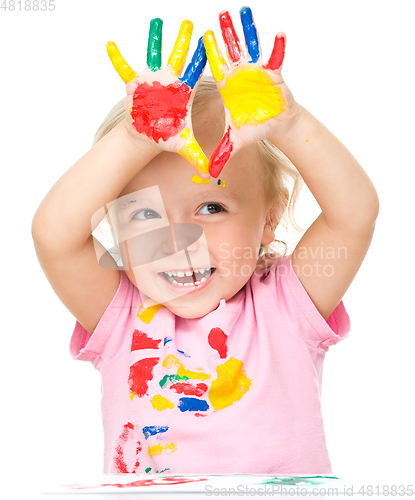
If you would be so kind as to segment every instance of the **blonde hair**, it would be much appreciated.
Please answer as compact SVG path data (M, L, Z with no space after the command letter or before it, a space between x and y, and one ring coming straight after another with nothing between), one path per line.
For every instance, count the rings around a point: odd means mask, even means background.
M266 205L274 207L274 218L287 230L290 226L297 231L303 230L297 225L294 216L294 210L297 199L303 185L303 181L299 173L294 166L282 152L272 143L268 139L259 141L255 144L259 161L263 169L264 185L264 194ZM225 115L220 94L215 79L210 76L203 76L199 82L192 107L192 119L203 116L206 120L213 117L221 121L225 127ZM256 271L266 268L274 263L275 259L279 259L286 255L287 249L287 243L277 239L268 245L261 245L258 256ZM123 97L111 110L95 134L93 146L125 118L125 97ZM97 235L106 235L111 234L111 240L116 242L113 229L114 221L110 210L103 220L96 229ZM117 261L120 257L115 252L110 252ZM287 189L290 194L288 203L286 202ZM215 100L218 105L214 106Z

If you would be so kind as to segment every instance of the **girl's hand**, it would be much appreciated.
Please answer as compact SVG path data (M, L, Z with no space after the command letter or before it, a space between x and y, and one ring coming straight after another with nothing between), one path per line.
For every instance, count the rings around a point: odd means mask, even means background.
M179 77L185 61L189 46L193 28L193 23L184 20L166 68L161 69L161 56L162 20L157 18L150 21L147 55L147 68L138 75L126 62L113 42L108 42L107 51L114 67L126 84L127 95L126 102L126 127L132 137L157 145L162 150L178 153L186 159L204 179L209 178L209 162L193 135L191 121L191 108L197 85L206 64L206 55L202 38L200 39L194 55L183 76Z
M223 37L227 50L229 65L224 60L217 46L213 31L208 31L204 37L206 51L212 73L217 82L225 106L226 118L225 134L210 160L210 174L214 177L218 177L226 162L241 148L251 143L278 135L279 130L293 122L297 112L297 104L281 75L281 69L284 57L285 45L285 33L279 32L276 36L273 51L267 64L263 64L257 33L250 7L242 7L240 13L249 60L244 55L230 16L228 12L222 12L219 17Z

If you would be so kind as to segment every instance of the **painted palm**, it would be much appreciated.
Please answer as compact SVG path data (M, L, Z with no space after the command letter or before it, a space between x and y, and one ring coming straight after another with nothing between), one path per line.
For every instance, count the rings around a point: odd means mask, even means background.
M226 126L223 138L210 159L210 174L214 177L218 177L225 164L239 149L248 144L270 137L277 120L281 121L282 115L290 115L289 107L294 101L292 95L282 79L281 72L285 49L285 33L277 33L272 53L268 62L263 64L261 51L257 32L250 7L244 7L240 10L240 14L247 49L248 57L245 56L234 28L231 17L227 11L220 14L219 19L228 57L228 65L225 61L217 45L215 37L212 31L208 31L204 37L206 51L212 73L218 84L221 95L224 102L226 114Z
M109 42L107 46L107 52L115 69L126 84L127 95L126 104L126 111L127 123L130 131L142 139L157 143L162 150L180 153L195 169L198 173L206 178L209 170L209 162L194 137L191 124L191 107L197 83L203 72L206 62L206 55L202 37L200 40L191 60L182 77L181 75L188 51L194 25L189 21L183 21L177 38L166 68L161 69L162 20L157 18L150 22L147 53L147 69L138 74L130 67L122 56L115 43Z

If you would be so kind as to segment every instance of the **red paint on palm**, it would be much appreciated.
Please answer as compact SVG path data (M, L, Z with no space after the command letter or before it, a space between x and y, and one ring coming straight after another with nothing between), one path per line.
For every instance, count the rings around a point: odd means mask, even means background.
M224 166L229 159L233 148L233 144L230 138L231 127L229 126L227 131L223 137L221 141L215 150L210 160L210 165L209 169L211 177L217 178L222 170Z
M208 342L212 349L217 350L219 354L221 359L226 358L228 349L227 344L227 336L222 329L217 327L218 328L212 328L208 336Z
M164 141L179 134L186 127L187 105L191 96L191 90L189 86L180 82L173 83L166 86L155 81L152 85L145 83L139 84L135 90L133 96L133 104L131 114L134 126L137 132L145 134L148 137L158 143L161 138Z
M264 65L265 69L275 70L280 68L283 62L285 54L285 38L276 36L275 40L273 50L269 60L265 67Z
M128 381L130 388L131 393L138 395L139 397L143 397L147 393L148 387L148 382L153 379L153 369L155 365L159 362L160 358L157 357L153 358L146 358L138 361L131 366Z
M133 333L132 343L131 347L131 351L139 350L144 349L158 349L158 346L162 339L153 339L148 337L146 333L136 329Z

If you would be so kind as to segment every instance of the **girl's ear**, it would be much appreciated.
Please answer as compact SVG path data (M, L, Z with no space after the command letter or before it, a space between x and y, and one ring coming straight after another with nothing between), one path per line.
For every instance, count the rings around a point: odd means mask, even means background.
M267 213L266 218L261 244L266 245L272 243L275 239L275 231L280 220L285 211L288 204L289 196L288 191L285 190L284 195L283 201L280 201L275 204L271 205Z

